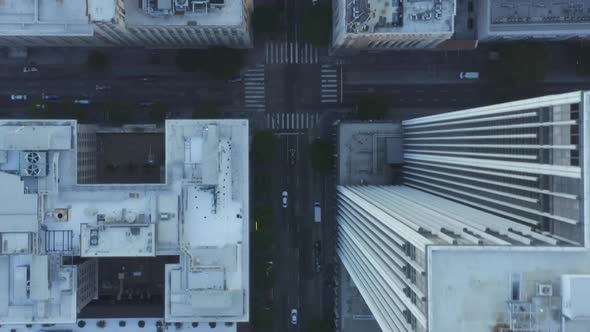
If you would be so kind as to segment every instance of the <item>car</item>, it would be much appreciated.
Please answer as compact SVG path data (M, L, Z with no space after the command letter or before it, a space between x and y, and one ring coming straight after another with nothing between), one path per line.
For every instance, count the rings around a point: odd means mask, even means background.
M37 109L45 109L46 107L46 105L42 103L40 104L36 104L35 107Z
M60 97L56 95L52 95L46 94L43 93L42 95L42 99L45 100L59 100Z
M140 80L144 82L151 82L155 81L155 77L151 76L144 76L146 77L141 77Z
M38 68L36 67L30 66L27 66L23 67L23 73L36 72L38 72Z
M291 324L293 325L297 325L298 317L298 313L297 309L293 308L291 311Z
M108 85L100 84L96 84L95 88L97 92L98 91L106 91L111 90L111 87Z
M74 100L74 103L77 104L87 105L91 103L91 101L87 99L78 99Z
M16 101L23 101L27 100L27 95L23 94L24 95L16 94L12 94L11 96L11 100Z
M283 191L282 194L282 206L283 208L287 208L288 206L288 193L285 191Z
M315 241L314 246L314 248L318 253L321 252L321 242L322 241L319 240Z
M288 154L289 166L293 167L294 166L295 166L297 159L296 150L293 148L292 148L288 150Z
M139 106L144 107L150 107L154 105L156 103L149 101L145 101L147 102L141 102L140 101Z
M462 79L479 79L479 72L461 72L459 76L461 80Z

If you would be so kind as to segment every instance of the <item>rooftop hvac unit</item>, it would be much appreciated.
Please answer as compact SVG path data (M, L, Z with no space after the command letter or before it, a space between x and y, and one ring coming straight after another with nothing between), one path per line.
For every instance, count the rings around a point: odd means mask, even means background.
M47 152L39 151L22 151L19 158L20 164L20 176L36 177L47 176Z
M552 286L551 284L537 284L537 296L545 296L549 297L553 295L553 291Z

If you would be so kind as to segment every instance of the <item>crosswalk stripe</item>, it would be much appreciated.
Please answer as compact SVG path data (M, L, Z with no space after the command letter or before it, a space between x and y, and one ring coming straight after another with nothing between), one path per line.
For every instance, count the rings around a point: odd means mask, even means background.
M322 64L320 70L320 77L321 97L320 99L321 103L337 103L339 91L338 68L336 68L332 65L328 64ZM314 53L314 57L317 57L317 53Z
M244 105L245 109L260 111L264 111L266 106L265 81L265 69L263 64L249 69L243 74L244 100ZM267 59L272 59L272 47L269 45L266 49L267 55Z
M267 113L263 122L267 128L280 131L287 130L295 130L293 131L305 130L313 128L319 121L320 113Z
M319 62L319 49L308 43L299 44L297 41L293 42L289 41L267 41L264 48L265 49L266 63L269 64L313 64ZM333 68L329 69L333 71Z

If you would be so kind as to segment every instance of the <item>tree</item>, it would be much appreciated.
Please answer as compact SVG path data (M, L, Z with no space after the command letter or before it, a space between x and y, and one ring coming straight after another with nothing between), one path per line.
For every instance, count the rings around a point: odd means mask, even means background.
M151 120L157 122L163 122L166 118L167 108L163 103L159 102L155 102L153 106L150 108L149 113Z
M254 135L252 144L253 154L254 159L258 161L268 161L274 159L275 149L278 143L278 140L276 136L272 131L268 130L258 130Z
M139 320L138 323L138 327L142 328L145 327L145 321L143 320Z
M63 117L59 117L59 118L70 119L75 119L79 121L83 121L87 119L87 115L88 113L84 106L82 105L69 102L64 102L60 104L61 110L63 113Z
M84 328L86 324L87 323L83 320L79 320L77 324L79 328Z
M260 205L256 206L253 212L253 219L257 225L257 228L253 236L254 242L254 246L257 250L261 251L265 251L271 249L274 243L274 237L275 235L273 217L273 210L271 206L267 205Z
M324 140L320 139L315 139L310 145L310 159L312 168L321 174L326 174L330 172L332 168L333 162L333 146L328 142Z
M272 329L274 318L271 310L261 309L255 309L253 316L253 324L255 327L257 332L270 332Z
M517 87L521 85L541 81L546 77L550 64L550 60L549 53L544 44L532 42L515 42L501 45L498 51L500 58L492 66L492 72L495 79L501 84L511 84Z
M270 290L274 285L274 271L271 264L263 260L256 260L253 265L254 265L254 280L256 289L261 291Z
M193 119L217 119L221 118L221 114L217 107L215 105L211 104L202 104L195 107L192 115Z
M319 47L326 47L330 44L332 29L332 15L331 6L326 4L319 4L312 6L307 6L304 10L302 21L303 37L312 44Z
M271 35L276 33L281 30L281 14L277 7L273 5L263 4L255 7L252 16L252 25L255 35Z
M576 65L576 71L577 75L582 76L590 76L590 44L586 43L581 43L576 45L575 49Z
M242 52L239 50L222 47L214 47L207 50L204 70L214 79L228 79L238 74L243 62L242 56Z
M106 105L106 110L109 115L109 119L115 123L124 124L129 122L131 118L131 107L126 101L116 100L111 102Z
M193 49L179 49L176 54L175 61L176 65L178 66L180 70L187 72L195 72L201 65L205 59L204 54L205 50Z
M177 51L175 62L179 69L186 72L195 72L200 68L209 74L213 79L228 79L239 73L242 63L242 51L223 47L214 47L206 49L181 49Z
M106 327L106 321L102 320L98 320L100 321L97 321L96 325L98 326L96 327L102 328Z
M100 51L96 50L91 52L87 59L87 66L88 66L90 70L100 72L100 71L104 71L110 64L110 60L108 56Z
M355 107L355 114L357 119L362 120L378 120L383 118L387 113L390 107L384 97L373 95L368 95L360 98Z
M308 328L307 331L310 332L329 332L333 331L333 329L328 321L324 320L310 320L308 324Z

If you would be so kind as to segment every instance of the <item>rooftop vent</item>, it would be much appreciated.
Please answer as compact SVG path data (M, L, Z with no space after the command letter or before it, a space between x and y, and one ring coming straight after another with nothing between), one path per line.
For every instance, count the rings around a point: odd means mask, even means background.
M37 151L24 151L20 153L20 175L30 177L39 177L47 175L47 152Z

